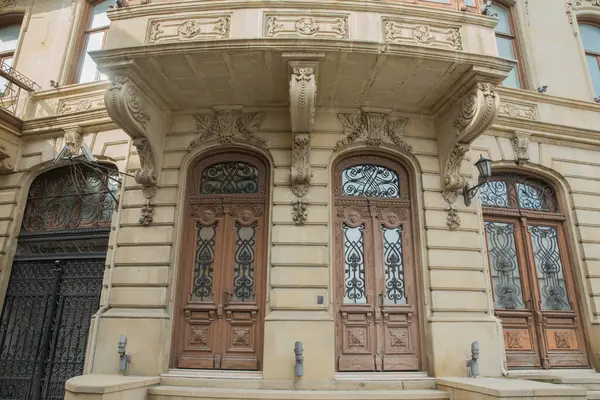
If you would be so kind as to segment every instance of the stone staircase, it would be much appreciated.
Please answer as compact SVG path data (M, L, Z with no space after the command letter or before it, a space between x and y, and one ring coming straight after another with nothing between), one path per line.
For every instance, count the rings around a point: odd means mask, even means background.
M534 372L511 373L512 377L536 381L563 385L587 389L587 400L600 400L600 373L595 372L593 369L586 369L584 370L558 370Z
M286 399L305 400L365 400L369 399L386 400L417 400L450 399L450 395L446 392L437 389L436 380L424 374L345 374L337 376L334 381L313 382L301 381L265 381L259 373L203 373L174 370L161 376L160 385L148 389L148 400L187 400L192 399L217 400L263 400L282 400Z

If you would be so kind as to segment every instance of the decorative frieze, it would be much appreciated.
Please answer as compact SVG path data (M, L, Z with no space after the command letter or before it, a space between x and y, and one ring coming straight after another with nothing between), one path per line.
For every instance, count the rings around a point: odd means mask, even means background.
M66 114L78 112L82 112L91 110L104 108L105 104L104 103L103 94L99 94L92 97L86 97L64 98L59 101L57 109L57 114L61 115Z
M408 119L390 117L387 113L368 111L364 108L360 115L350 114L338 114L338 118L342 125L345 137L337 142L334 150L336 151L359 140L364 140L367 146L378 147L384 142L388 142L393 145L405 151L412 152L412 146L406 143L402 139Z
M245 113L237 109L235 110L218 110L212 114L200 114L194 115L198 137L189 144L188 148L188 152L208 140L217 139L222 143L242 142L251 144L262 148L266 148L266 142L261 138L257 136L257 132L261 123L264 118L264 113L252 112Z
M196 41L218 39L228 38L230 35L230 15L212 16L185 16L181 18L161 19L149 21L146 43L158 43L175 42Z
M424 24L419 24L393 20L383 20L385 42L390 43L408 43L434 47L447 48L458 50L463 50L462 42L462 38L457 28L445 28L432 26Z
M348 38L348 20L346 15L313 15L283 14L271 15L267 14L265 17L264 34L268 37L303 37L326 38L336 38L341 39Z
M510 101L512 102L502 102L498 111L499 115L515 118L524 119L528 120L535 121L539 120L537 108L537 105L533 104L518 102Z

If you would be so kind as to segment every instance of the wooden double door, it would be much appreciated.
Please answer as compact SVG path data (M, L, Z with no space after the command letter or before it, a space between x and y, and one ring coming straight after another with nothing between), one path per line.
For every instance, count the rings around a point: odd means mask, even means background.
M182 368L244 370L259 370L261 366L263 333L267 222L265 210L267 202L267 168L262 160L245 153L230 152L218 154L204 158L192 168L189 181L180 264L179 294L175 338L175 367Z
M513 174L503 174L496 177L481 190L488 250L496 315L502 320L508 368L580 368L589 367L586 340L582 325L582 317L564 229L564 216L560 211L560 205L552 187L540 181L524 176Z
M338 165L334 172L335 216L335 301L337 370L342 371L413 371L423 369L423 362L418 301L418 280L416 269L414 233L412 223L408 175L402 165L385 158L365 156L348 157Z

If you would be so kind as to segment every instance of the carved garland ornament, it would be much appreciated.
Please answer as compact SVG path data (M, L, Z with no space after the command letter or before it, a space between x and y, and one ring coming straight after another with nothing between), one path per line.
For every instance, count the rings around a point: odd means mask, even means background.
M336 151L355 142L360 139L365 140L367 146L380 147L381 143L387 140L400 149L407 151L412 151L412 146L404 142L402 138L408 119L398 118L392 118L388 114L380 112L368 112L363 110L360 115L348 114L338 114L338 118L342 125L344 131L345 137L337 142L334 150Z
M292 131L293 135L292 154L291 181L293 193L298 197L304 197L308 192L312 175L310 163L310 149L311 133L314 120L316 96L316 62L307 62L293 61L289 63L292 68L292 73L290 83L290 112Z
M217 139L222 143L242 142L249 143L258 147L266 148L266 142L261 138L257 136L257 132L261 123L264 118L264 113L252 112L245 113L238 110L219 110L212 114L198 114L194 116L198 137L189 144L188 151L190 151L204 142L211 139Z

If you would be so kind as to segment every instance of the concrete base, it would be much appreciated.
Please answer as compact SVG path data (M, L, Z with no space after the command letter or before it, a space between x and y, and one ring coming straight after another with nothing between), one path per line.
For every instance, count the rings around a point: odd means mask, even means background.
M483 400L506 399L541 400L585 400L588 392L582 388L539 382L523 380L492 378L442 378L437 380L438 387L442 390L447 391L450 395L450 400Z
M67 381L65 386L66 388L65 400L146 400L147 396L148 388L158 384L161 378L157 377L139 377L115 375L89 374L72 378Z

